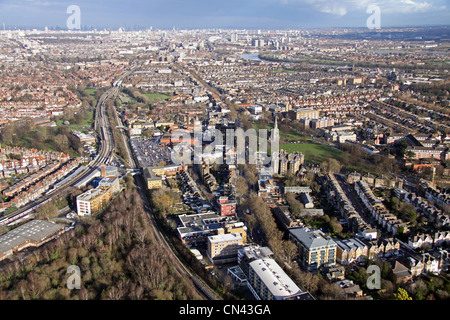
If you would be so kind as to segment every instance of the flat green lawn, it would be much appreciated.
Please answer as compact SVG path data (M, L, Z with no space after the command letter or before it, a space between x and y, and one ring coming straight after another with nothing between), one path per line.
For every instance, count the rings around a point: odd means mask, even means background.
M84 120L78 124L71 124L67 126L70 130L75 130L80 131L84 133L88 133L89 129L94 121L93 116L94 116L94 112L93 111L89 111L88 118ZM63 120L59 120L56 122L57 126L59 126L63 125Z
M165 94L153 93L148 93L143 95L147 96L150 102L156 102L164 100L168 100L166 99L170 98L170 95Z
M92 88L90 89L85 89L85 91L93 97L95 98L95 94L96 96L97 89L92 89Z
M336 149L330 146L321 144L305 143L287 143L285 144L281 144L279 148L284 150L289 153L296 152L302 152L305 156L305 160L317 163L320 163L330 158L339 159L342 153L342 151Z

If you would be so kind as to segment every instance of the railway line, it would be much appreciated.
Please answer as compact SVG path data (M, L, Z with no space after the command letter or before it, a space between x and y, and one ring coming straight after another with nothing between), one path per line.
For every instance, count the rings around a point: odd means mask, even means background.
M9 214L0 217L0 225L10 225L19 221L19 219L25 219L29 218L35 213L37 208L53 199L63 196L67 196L74 185L89 175L101 164L108 164L113 156L114 147L110 125L106 113L106 102L117 94L119 90L119 87L111 87L98 100L96 108L95 127L101 127L102 134L99 138L99 147L98 152L95 158L91 160L84 170L70 180L67 181L61 185L56 189L51 190L41 197L31 202L17 210ZM130 73L127 73L122 76L124 77Z
M147 189L145 185L145 181L142 175L135 175L136 186L143 202L143 208L150 220L150 224L155 238L161 247L165 247L174 268L179 276L190 279L196 287L198 292L207 300L217 300L219 299L208 286L185 266L176 255L170 244L167 240L157 221L149 201L147 194ZM131 154L128 143L125 144L129 158L129 164L131 169L137 169L139 168L134 157L130 156ZM121 130L122 137L125 142L127 138L125 135L124 131Z
M107 101L117 96L120 89L120 85L126 77L132 73L134 68L121 74L112 86L98 99L95 112L95 117L94 126L95 132L99 127L101 133L98 138L98 143L99 147L96 157L89 162L85 169L78 174L55 189L48 192L43 196L31 202L17 210L9 214L0 217L0 225L10 225L17 222L20 219L26 219L31 217L35 212L38 207L55 198L68 195L72 187L92 173L101 164L109 164L113 156L114 150L114 145L113 136L107 114Z
M72 187L92 173L101 164L108 164L111 160L114 154L114 142L113 135L107 112L107 101L117 96L120 89L120 85L125 77L129 75L134 69L123 74L115 81L114 85L105 92L99 99L96 106L94 127L96 132L99 133L98 138L99 147L97 155L94 159L90 161L86 168L77 175L63 184L57 189L52 190L37 200L30 203L11 214L4 216L0 218L0 225L8 225L13 224L21 220L31 218L38 207L50 201L54 198L68 195L71 191ZM160 228L153 212L146 193L145 181L141 175L136 175L135 179L138 191L143 201L145 211L149 217L154 235L159 244L164 247L167 251L171 260L171 264L179 275L192 281L200 295L209 300L217 300L219 299L208 286L184 265L177 256ZM129 164L132 169L139 168L132 156L129 156ZM121 130L122 137L125 142L127 138L123 130ZM128 155L131 155L128 144L125 143Z
M176 255L171 247L169 243L166 239L163 232L160 228L149 203L146 193L145 183L143 177L140 175L136 175L135 178L136 183L139 194L140 194L144 204L144 209L150 219L152 230L156 240L160 246L165 247L167 251L172 262L172 265L178 274L181 277L190 279L196 287L198 292L207 300L220 300L208 287L202 280L197 277L184 265Z
M143 201L143 208L150 220L150 224L154 235L160 246L165 247L172 262L171 264L179 275L184 278L189 278L193 283L197 289L197 290L205 299L212 300L218 300L218 298L207 285L186 267L180 260L174 252L170 244L167 240L157 221L149 201L147 194L147 189L145 185L145 181L142 175L134 175L138 191ZM127 142L128 139L124 130L120 130L128 156L128 163L131 169L137 169L139 168L133 156L131 156L131 151ZM99 111L104 112L101 117L108 123L108 118L106 114L106 107ZM112 141L112 133L108 124L107 134L109 139L108 141ZM113 94L118 94L118 87L112 87L117 89ZM115 115L119 125L120 122L116 112ZM116 81L123 81L123 78L122 78Z

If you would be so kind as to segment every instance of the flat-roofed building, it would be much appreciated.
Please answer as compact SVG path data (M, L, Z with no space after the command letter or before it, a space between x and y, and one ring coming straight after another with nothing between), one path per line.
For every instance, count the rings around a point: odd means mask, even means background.
M322 266L333 266L336 262L336 243L331 238L326 236L322 231L310 229L305 227L306 228L295 228L289 230L289 237L298 247L299 251L300 261L305 269L309 271L315 271Z
M231 222L229 223L225 223L223 228L225 233L235 233L239 234L242 238L243 239L243 243L246 243L247 241L247 226L242 222Z
M304 206L306 209L310 209L314 208L314 203L309 193L301 193L300 196L301 200L304 205Z
M236 201L233 200L226 196L222 196L218 198L218 203L221 217L222 216L232 216L236 214L236 209L237 205Z
M64 231L64 225L57 224L49 221L41 220L32 220L8 232L0 237L0 261L15 253L20 251L28 247L37 247L52 239L58 235L62 234Z
M104 178L98 181L98 187L108 188L112 188L113 193L117 194L120 190L120 185L119 180L120 179L111 177L112 178Z
M94 214L105 208L108 203L110 202L114 195L114 187L101 187L100 187L86 191L86 192L77 196L77 215L82 216Z
M75 131L70 132L78 139L81 144L94 144L96 140L91 134L86 134L81 132Z
M206 242L208 236L213 235L219 234L219 232L223 232L223 222L227 222L227 218L219 215L214 212L208 212L206 213L197 214L193 214L185 215L187 214L177 215L181 226L177 228L179 238L185 244L197 243Z
M290 211L288 206L276 206L273 210L275 217L281 224L286 230L290 228L295 228L299 226L299 222Z
M162 177L157 175L155 171L150 168L144 168L143 172L145 180L146 180L148 189L157 189L162 187Z
M241 235L237 233L230 233L228 234L220 234L212 236L208 236L207 241L207 253L210 260L215 264L221 264L233 262L237 262L237 254L238 250L242 247L244 243Z
M275 261L271 258L260 258L249 263L249 274L247 284L250 290L257 300L282 300L289 299L302 293L300 289Z
M255 260L263 258L269 258L273 256L273 252L267 247L262 247L255 245L251 246L246 246L238 250L238 264L241 269L244 273L247 278L249 274L249 263Z
M119 175L118 168L113 166L107 166L103 165L99 167L98 167L89 174L89 175L82 179L77 182L73 187L80 188L85 186L89 183L94 179L98 177L102 178L107 177L118 177Z

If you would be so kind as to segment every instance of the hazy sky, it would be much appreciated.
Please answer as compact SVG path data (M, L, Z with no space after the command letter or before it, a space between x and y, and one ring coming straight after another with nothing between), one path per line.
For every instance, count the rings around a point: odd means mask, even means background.
M450 25L450 0L230 0L226 1L212 0L100 0L0 0L0 22L8 26L35 27L66 27L66 22L70 14L66 13L67 7L71 5L79 5L81 12L81 25L96 28L114 28L123 27L127 29L135 27L172 28L238 28L260 29L338 27L365 27L367 20L371 14L366 12L369 4L379 5L381 16L381 27L399 26Z

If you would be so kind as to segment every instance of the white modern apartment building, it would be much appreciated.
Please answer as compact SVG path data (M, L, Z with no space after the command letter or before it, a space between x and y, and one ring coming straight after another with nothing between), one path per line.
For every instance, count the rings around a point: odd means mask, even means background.
M250 290L257 300L282 300L291 298L302 293L302 292L299 288L292 280L272 258L261 258L253 261L249 263L249 273L247 283Z

